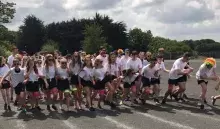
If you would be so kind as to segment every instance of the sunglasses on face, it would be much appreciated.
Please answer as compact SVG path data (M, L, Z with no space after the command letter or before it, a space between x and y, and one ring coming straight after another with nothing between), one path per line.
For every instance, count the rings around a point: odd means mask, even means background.
M21 65L18 63L14 63L15 66Z
M53 59L48 59L48 61L53 61Z
M61 62L62 66L63 65L67 64L67 62Z

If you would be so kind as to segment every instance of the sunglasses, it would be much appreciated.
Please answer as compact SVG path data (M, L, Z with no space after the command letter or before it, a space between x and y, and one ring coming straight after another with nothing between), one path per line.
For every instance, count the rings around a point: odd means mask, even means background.
M14 63L15 66L21 65L18 63Z
M48 61L53 61L53 59L48 59Z
M67 62L61 62L61 64L67 64Z

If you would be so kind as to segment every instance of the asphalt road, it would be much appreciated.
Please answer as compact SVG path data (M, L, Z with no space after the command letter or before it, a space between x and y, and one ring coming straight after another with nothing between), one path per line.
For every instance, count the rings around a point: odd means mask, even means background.
M211 106L211 96L220 93L214 90L215 82L209 82L207 97L208 103L205 107L205 110L200 110L197 104L198 99L200 92L200 88L197 83L194 77L193 77L189 80L188 80L186 93L191 99L184 103L179 103L172 101L168 101L166 105L159 106L155 105L152 100L147 100L147 105L137 105L134 107L125 106L125 105L120 106L115 110L111 110L108 106L104 106L104 109L100 110L97 109L95 112L86 111L82 111L78 112L74 110L68 113L60 111L56 112L48 112L45 105L43 104L40 106L44 109L42 112L36 111L32 112L28 112L27 115L22 114L16 110L14 106L12 112L6 112L2 109L4 104L2 99L0 96L0 129L61 129L59 128L66 129L220 129L220 108L219 110L220 101L216 101L216 106ZM161 95L162 97L167 88L167 74L163 74L161 88L162 88ZM191 66L195 68L195 72L192 74L194 75L201 63L201 61L191 61ZM165 61L167 68L170 68L172 64L172 61ZM218 68L216 72L220 74L220 68Z

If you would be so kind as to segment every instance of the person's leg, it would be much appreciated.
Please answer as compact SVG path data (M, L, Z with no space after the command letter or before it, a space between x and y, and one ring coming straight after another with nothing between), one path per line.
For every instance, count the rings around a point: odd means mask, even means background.
M200 101L201 105L200 108L203 109L204 109L204 101L206 97L207 88L207 84L205 82L201 82L203 83L200 83L201 89L202 89L200 97Z

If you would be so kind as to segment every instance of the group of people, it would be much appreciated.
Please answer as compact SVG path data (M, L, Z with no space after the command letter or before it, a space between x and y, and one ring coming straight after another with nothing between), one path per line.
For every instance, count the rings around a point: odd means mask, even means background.
M116 51L107 54L105 49L102 46L97 56L96 54L91 55L81 51L63 56L57 51L50 53L36 54L32 56L28 56L27 54L18 54L18 49L13 47L12 55L8 57L7 62L4 57L0 56L0 88L4 102L5 102L4 109L11 112L10 102L13 101L13 93L15 92L16 96L14 103L22 112L26 112L27 107L27 103L31 105L31 110L35 109L40 110L39 101L41 99L45 99L47 107L47 110L58 110L57 105L57 101L61 110L64 110L63 104L67 105L65 110L70 111L71 103L72 99L74 102L74 107L78 110L84 110L84 105L91 111L95 111L94 104L93 102L97 100L97 108L102 108L101 101L113 108L128 101L131 101L131 105L137 104L139 99L143 105L145 103L147 98L151 96L156 104L165 104L168 96L174 97L176 101L184 101L184 93L186 89L186 83L187 79L193 71L193 69L189 64L190 54L186 53L174 62L171 70L166 70L162 53L164 49L159 49L160 53L154 56L149 52L141 52L119 49ZM196 73L196 78L202 90L200 98L200 108L204 110L204 104L206 101L206 96L208 80L213 80L218 82L218 85L215 87L218 91L220 83L219 78L215 73L216 61L214 58L207 58ZM160 91L160 84L161 72L165 72L169 75L168 84L168 88L161 103L159 99ZM120 103L115 102L114 95L121 93ZM214 96L212 99L213 105L220 96Z

